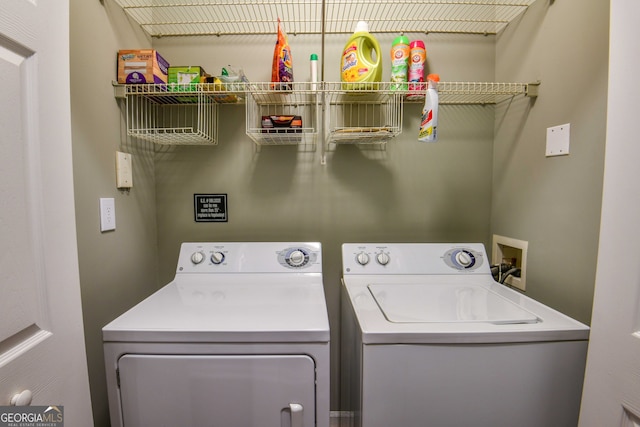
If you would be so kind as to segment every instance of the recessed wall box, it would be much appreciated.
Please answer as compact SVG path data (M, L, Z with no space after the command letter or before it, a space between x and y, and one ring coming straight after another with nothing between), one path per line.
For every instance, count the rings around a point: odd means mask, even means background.
M492 264L510 264L520 269L520 277L509 275L504 281L505 284L512 286L523 291L526 289L526 274L527 260L528 242L498 235L493 235L492 256Z

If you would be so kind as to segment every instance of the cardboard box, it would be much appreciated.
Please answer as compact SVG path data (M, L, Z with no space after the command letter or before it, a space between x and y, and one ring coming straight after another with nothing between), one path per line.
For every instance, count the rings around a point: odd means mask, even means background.
M203 82L203 77L209 76L202 67L198 66L170 66L168 69L168 84L178 84L182 85L195 84Z
M167 83L169 63L155 50L151 49L143 49L141 50L120 50L118 53L118 83L127 84L154 83L156 84Z
M168 70L168 91L173 92L197 91L198 87L197 84L205 82L208 75L201 66L170 66ZM177 99L181 102L188 102L190 103L199 101L197 97L181 97Z

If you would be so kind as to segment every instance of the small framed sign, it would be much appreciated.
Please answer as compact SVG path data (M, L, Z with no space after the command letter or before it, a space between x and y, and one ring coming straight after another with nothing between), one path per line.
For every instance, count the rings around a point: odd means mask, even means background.
M228 222L227 198L227 194L194 194L194 212L195 222Z

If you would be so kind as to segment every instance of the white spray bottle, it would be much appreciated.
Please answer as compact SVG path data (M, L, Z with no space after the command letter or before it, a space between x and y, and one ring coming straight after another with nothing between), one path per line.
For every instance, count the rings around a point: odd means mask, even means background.
M439 97L437 88L437 84L439 81L439 74L430 74L427 76L428 86L425 97L425 103L422 111L420 127L418 138L419 142L437 142L437 127L438 117Z

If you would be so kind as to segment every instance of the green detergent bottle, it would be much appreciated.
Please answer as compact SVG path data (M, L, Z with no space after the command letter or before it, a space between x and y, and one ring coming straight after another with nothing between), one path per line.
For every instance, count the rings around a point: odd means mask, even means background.
M369 90L376 89L377 85L369 83L374 82L380 82L382 78L382 63L380 47L378 41L369 33L367 23L363 21L359 21L356 26L355 32L349 39L345 45L342 56L340 72L343 90Z

